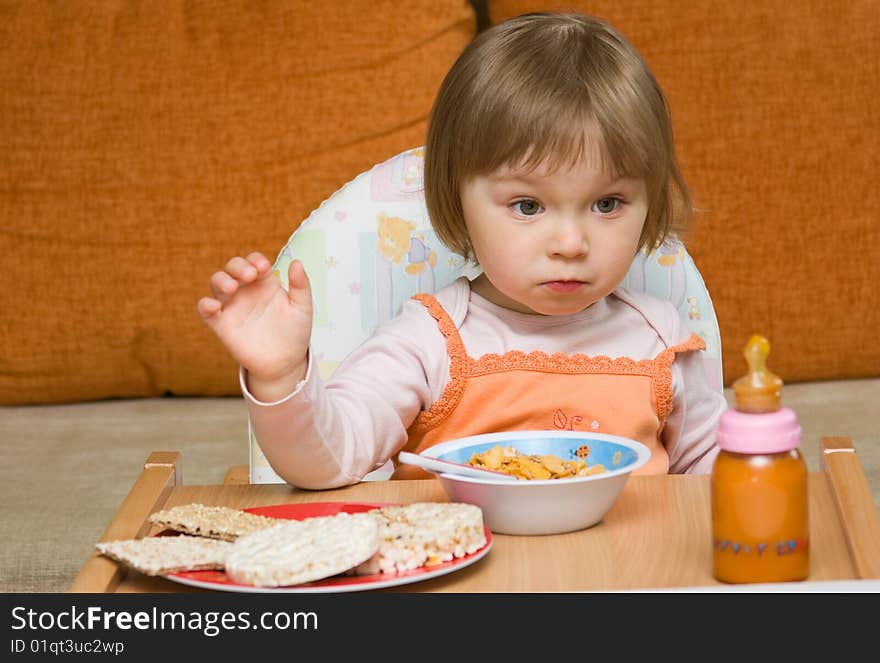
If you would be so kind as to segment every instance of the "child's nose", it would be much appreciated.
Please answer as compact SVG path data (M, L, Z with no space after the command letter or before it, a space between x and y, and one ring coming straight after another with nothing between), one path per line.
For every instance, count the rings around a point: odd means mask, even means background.
M585 256L588 250L588 242L585 224L576 219L565 219L556 224L551 241L550 249L552 254L567 258L575 258Z

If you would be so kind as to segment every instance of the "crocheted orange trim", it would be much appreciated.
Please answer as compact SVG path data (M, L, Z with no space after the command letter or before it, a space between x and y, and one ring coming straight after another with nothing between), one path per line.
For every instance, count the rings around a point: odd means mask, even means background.
M502 355L491 353L474 360L468 355L454 322L435 298L428 294L419 294L412 297L424 305L430 314L438 323L441 332L446 339L450 363L450 379L441 396L428 411L421 412L411 426L411 434L422 434L435 427L452 412L461 399L469 377L511 370L526 370L544 372L576 374L598 373L651 376L659 421L664 422L671 409L673 396L671 366L678 352L705 349L705 341L695 334L681 344L669 347L659 353L654 359L634 360L628 357L611 358L604 355L589 356L583 354L547 353L540 351L524 352L516 350L507 351Z
M656 396L657 413L662 426L671 410L673 397L671 365L675 359L677 353L694 350L704 350L706 346L705 341L694 332L687 340L677 345L668 347L653 359L654 370L652 378Z
M452 412L461 399L467 382L467 363L469 359L462 340L454 323L446 311L431 294L417 294L412 298L424 304L430 315L438 322L439 329L446 339L447 351L450 358L450 378L441 396L428 411L421 412L411 426L411 434L422 433L433 428Z
M547 372L576 374L581 373L599 373L653 375L653 360L649 359L636 361L628 357L611 358L603 355L590 356L582 354L568 355L564 353L554 353L550 355L542 351L534 351L527 353L516 350L510 350L501 355L491 353L476 359L467 356L470 376L487 374L511 370L527 370Z

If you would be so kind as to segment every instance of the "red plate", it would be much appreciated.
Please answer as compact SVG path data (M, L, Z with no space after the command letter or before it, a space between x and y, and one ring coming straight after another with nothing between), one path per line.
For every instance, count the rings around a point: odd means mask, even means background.
M284 587L260 587L232 582L223 571L192 571L169 574L163 577L178 583L213 590L235 592L298 593L347 592L368 590L396 586L420 581L454 572L479 560L488 553L492 545L492 534L485 528L486 545L473 553L432 567L422 567L410 571L359 576L345 576L339 575L317 581ZM297 520L318 516L330 516L341 512L358 513L385 506L397 506L393 504L381 503L318 502L313 503L285 504L248 508L247 512L270 517Z

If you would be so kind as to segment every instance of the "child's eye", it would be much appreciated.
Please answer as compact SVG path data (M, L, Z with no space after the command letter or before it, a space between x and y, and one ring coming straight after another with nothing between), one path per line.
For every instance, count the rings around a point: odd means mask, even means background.
M592 205L592 210L602 214L607 214L616 211L621 202L618 198L610 197L606 197L598 200Z
M539 213L542 209L541 205L537 201L529 199L524 199L512 203L511 206L516 212L523 216L533 216Z

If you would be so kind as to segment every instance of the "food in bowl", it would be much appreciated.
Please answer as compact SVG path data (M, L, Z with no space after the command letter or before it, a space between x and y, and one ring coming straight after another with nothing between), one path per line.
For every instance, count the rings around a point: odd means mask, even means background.
M585 445L578 449L578 460L564 460L552 454L525 454L510 446L496 445L484 452L473 454L469 461L470 466L502 472L515 476L520 479L534 480L560 479L601 473L606 471L604 466L598 463L590 466L583 460L589 453L589 448Z
M556 534L580 530L598 524L613 507L630 474L647 463L651 455L650 449L640 442L618 436L582 431L512 431L476 435L442 442L421 451L421 455L466 465L475 454L484 454L496 446L514 449L527 456L553 456L568 461L588 460L590 464L601 464L605 472L562 479L509 480L508 476L487 474L485 478L442 472L436 475L450 501L472 503L482 509L485 524L493 533L523 535Z

